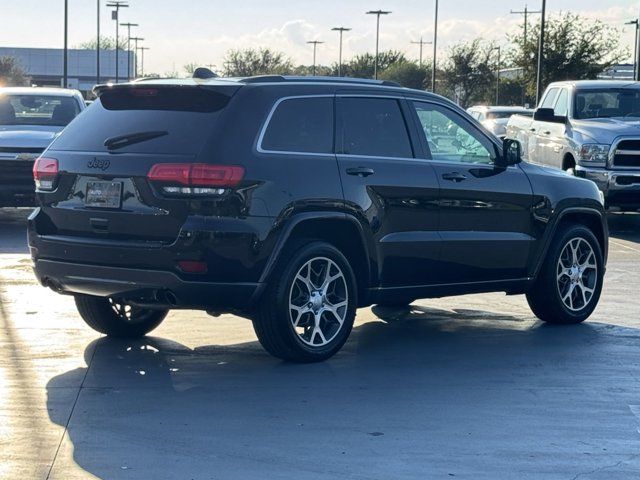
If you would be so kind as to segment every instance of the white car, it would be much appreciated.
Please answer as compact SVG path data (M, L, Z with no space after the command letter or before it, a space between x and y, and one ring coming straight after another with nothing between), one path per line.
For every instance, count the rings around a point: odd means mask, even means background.
M35 202L35 190L32 175L33 162L65 127L71 121L85 108L84 100L79 91L59 88L17 87L0 88L0 207L34 206Z
M516 114L533 117L533 110L521 107L505 106L475 106L467 109L467 111L472 117L478 121L493 134L502 139L506 136L506 126L511 116Z

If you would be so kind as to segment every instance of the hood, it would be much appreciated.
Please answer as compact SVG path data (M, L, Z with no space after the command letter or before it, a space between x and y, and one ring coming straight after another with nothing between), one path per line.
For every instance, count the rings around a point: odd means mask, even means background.
M9 147L46 148L64 127L60 126L49 126L45 127L39 126L0 126L0 147Z
M614 139L620 136L635 135L640 135L640 119L629 119L622 117L617 117L613 118L600 118L580 120L572 119L571 124L574 130L593 139L596 143L612 143Z

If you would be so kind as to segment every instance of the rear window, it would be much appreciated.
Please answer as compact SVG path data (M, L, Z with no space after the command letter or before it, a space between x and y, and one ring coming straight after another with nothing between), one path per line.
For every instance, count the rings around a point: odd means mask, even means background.
M0 125L21 125L64 126L68 124L80 111L80 107L77 100L74 97L49 95L33 94L0 94Z
M266 129L261 145L262 149L269 151L298 152L311 153L333 153L333 99L329 97L288 98L278 105L271 118Z
M105 141L112 138L140 133L161 131L167 134L119 148L118 153L197 154L211 136L221 113L228 103L231 96L238 87L224 88L214 91L209 89L189 87L168 87L162 88L143 87L139 88L120 88L105 92L84 111L80 121L72 122L54 142L51 147L58 150L79 151L106 151Z

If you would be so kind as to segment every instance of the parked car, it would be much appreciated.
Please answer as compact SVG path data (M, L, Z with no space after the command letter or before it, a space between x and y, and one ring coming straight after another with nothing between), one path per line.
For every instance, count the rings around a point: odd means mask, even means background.
M506 126L511 116L515 114L531 117L533 116L533 110L522 107L512 106L474 106L467 109L467 111L471 116L482 124L485 128L498 137L502 139L506 136Z
M84 109L84 101L79 91L56 88L30 88L9 87L0 89L0 207L35 206L35 190L32 173L34 159L40 155L58 133L79 113Z
M608 232L600 196L594 183L520 161L518 142L499 142L460 108L442 97L385 82L349 79L267 76L242 79L204 79L160 80L96 87L97 100L83 115L72 122L38 160L34 171L40 207L30 216L28 234L35 272L41 284L74 297L80 314L91 328L111 336L142 336L160 324L171 308L203 309L211 313L232 312L252 319L259 342L273 355L291 361L320 361L337 353L349 336L357 308L373 304L405 305L419 298L497 291L525 295L538 318L551 323L577 323L586 319L598 303L605 269Z
M570 174L594 181L603 193L607 206L619 207L623 210L635 210L640 208L640 82L603 81L576 81L551 83L546 90L533 119L516 115L509 120L506 137L519 140L522 145L524 158L530 161L564 170Z

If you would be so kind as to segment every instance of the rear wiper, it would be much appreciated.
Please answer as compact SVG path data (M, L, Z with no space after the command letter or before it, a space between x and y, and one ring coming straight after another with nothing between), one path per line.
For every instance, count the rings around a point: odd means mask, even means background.
M104 145L110 150L121 148L125 146L145 141L163 136L168 135L169 131L148 131L146 132L140 132L123 135L109 138L105 140Z

